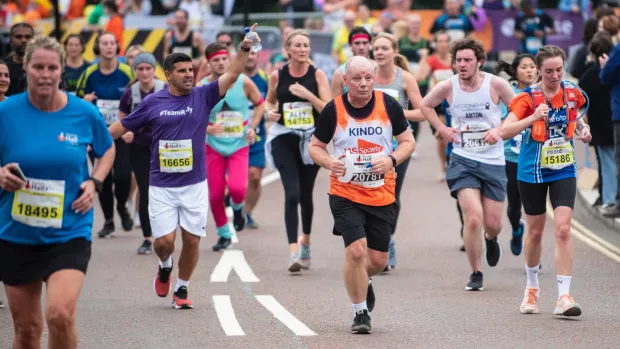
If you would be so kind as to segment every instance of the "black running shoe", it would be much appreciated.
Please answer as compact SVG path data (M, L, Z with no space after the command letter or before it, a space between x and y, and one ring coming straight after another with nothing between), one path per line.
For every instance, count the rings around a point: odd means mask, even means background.
M115 230L115 226L113 221L106 221L102 229L97 233L99 238L104 238L108 236L114 232Z
M137 249L137 253L140 254L151 254L152 252L152 242L148 240L144 240L140 247Z
M127 211L126 213L122 214L121 217L121 222L123 229L127 232L131 231L133 229L134 223L133 219L131 217Z
M367 310L359 310L355 315L351 329L354 334L369 334L371 330L371 319Z
M230 239L222 237L220 237L215 245L212 246L213 251L218 251L226 249L231 246L232 241Z
M500 260L502 255L502 251L501 247L498 242L497 236L491 240L487 240L485 236L486 252L486 258L487 262L490 267L495 267Z
M471 275L469 279L469 281L465 289L467 291L481 291L484 289L483 286L483 274L479 271L474 271Z
M0 301L0 308L4 308L4 305L2 301Z
M246 215L243 209L235 210L233 208L233 225L235 229L237 232L241 231L245 228L246 222Z
M372 278L369 278L369 280L367 292L367 297L366 301L368 309L368 312L372 312L375 306L375 300L376 302L374 291L372 284Z

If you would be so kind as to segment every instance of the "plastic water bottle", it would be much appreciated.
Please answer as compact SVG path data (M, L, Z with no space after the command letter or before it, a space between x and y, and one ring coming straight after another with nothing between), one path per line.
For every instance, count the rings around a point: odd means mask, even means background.
M254 52L258 52L262 50L262 46L261 44L257 39L257 35L256 33L251 31L249 27L245 28L246 35L246 39L252 40L254 42L252 46L252 51Z

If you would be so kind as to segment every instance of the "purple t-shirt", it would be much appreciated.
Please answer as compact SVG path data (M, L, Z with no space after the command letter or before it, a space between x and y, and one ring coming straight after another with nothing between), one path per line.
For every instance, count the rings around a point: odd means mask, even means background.
M148 95L131 114L121 120L122 125L127 129L134 132L147 125L151 125L152 129L150 172L150 185L158 187L180 187L195 184L206 180L205 140L210 111L221 99L217 80L207 85L193 88L188 96L172 96L167 89Z
M144 146L150 146L152 141L151 128L151 124L141 128L138 131L134 132L134 143ZM121 97L119 104L119 111L129 115L132 110L132 103L133 105L131 86L127 87ZM143 101L147 95L154 93L154 88L147 92L140 90L142 99ZM167 85L163 88L166 89Z

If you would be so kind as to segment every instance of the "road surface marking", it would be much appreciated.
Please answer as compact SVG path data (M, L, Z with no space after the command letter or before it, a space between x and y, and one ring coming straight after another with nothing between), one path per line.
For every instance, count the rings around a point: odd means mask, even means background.
M273 296L269 295L255 295L256 299L268 310L273 314L273 316L281 322L297 335L300 336L316 336L316 334L284 308Z
M260 281L253 272L249 265L244 257L243 251L239 250L225 250L222 254L218 262L211 275L211 282L227 282L230 274L234 269L242 282L258 282Z
M571 230L573 235L586 244L610 258L620 263L620 249L593 233L591 230L584 226L574 218L572 218L571 223L572 228ZM552 207L547 200L547 215L552 219L554 219L554 212Z
M245 336L245 334L238 322L233 309L231 301L230 296L226 295L214 295L213 297L214 307L222 328L227 336Z
M275 171L273 172L263 176L261 180L261 186L265 186L270 184L280 179L280 175L278 171Z

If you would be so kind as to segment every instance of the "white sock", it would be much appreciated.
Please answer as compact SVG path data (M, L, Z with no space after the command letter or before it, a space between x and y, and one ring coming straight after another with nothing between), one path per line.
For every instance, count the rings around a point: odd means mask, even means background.
M368 310L366 301L363 302L358 304L353 304L354 313L357 314L358 311L363 310Z
M538 280L538 276L540 265L540 263L534 267L529 267L526 263L527 281L527 287L530 288L538 288L539 286Z
M573 276L567 276L557 275L557 279L558 291L559 297L565 294L569 294L570 285L572 277Z
M186 281L181 279L177 279L177 282L175 288L175 293L180 287L185 286L187 288L189 284L189 281Z
M173 264L171 255L166 261L161 261L160 259L159 263L162 269L163 268L170 268L174 265L172 265L172 262Z

